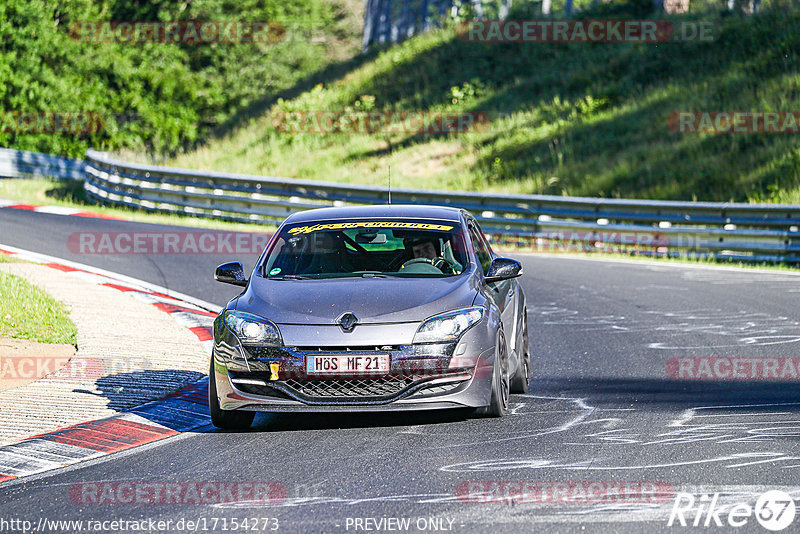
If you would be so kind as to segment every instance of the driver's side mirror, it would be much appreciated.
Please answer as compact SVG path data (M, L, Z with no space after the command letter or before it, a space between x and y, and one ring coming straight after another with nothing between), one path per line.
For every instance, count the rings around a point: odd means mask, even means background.
M239 262L228 262L217 267L214 275L214 279L219 282L245 287L249 281L245 276L242 264Z
M499 281L511 279L522 275L522 266L518 261L508 258L497 258L492 261L489 269L484 278L487 283L497 282Z

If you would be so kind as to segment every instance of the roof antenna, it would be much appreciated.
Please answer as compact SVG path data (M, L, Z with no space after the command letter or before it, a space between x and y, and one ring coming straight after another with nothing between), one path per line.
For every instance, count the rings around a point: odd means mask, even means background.
M388 179L389 183L388 192L388 203L390 206L391 202L391 166L389 163L388 170Z

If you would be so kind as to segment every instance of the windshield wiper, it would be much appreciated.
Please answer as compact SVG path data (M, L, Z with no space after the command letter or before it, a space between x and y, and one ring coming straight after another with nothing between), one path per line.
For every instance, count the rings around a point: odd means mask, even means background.
M381 271L355 271L349 274L353 276L359 276L363 278L384 278L397 277L394 274Z
M267 278L270 280L308 280L312 278L300 275L290 274L280 276L271 276Z
M338 274L331 278L350 278L354 277L371 278L386 278L393 277L393 274L386 273L379 271L355 271L353 272Z

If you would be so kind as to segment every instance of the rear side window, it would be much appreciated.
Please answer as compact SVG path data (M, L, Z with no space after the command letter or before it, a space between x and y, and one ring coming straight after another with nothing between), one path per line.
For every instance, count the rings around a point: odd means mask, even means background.
M492 256L490 251L481 231L475 226L477 225L470 223L469 228L470 236L472 241L479 261L483 270L484 275L488 272L492 261Z

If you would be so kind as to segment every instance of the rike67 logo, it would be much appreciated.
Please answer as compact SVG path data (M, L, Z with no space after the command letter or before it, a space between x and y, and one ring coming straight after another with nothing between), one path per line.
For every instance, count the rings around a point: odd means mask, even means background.
M668 521L667 526L675 525L701 527L739 527L747 525L753 517L764 528L771 531L780 531L791 525L795 518L796 512L796 506L794 500L788 493L778 490L770 490L759 496L754 507L747 502L729 503L721 504L720 493L704 494L697 498L694 494L681 492L677 493Z

